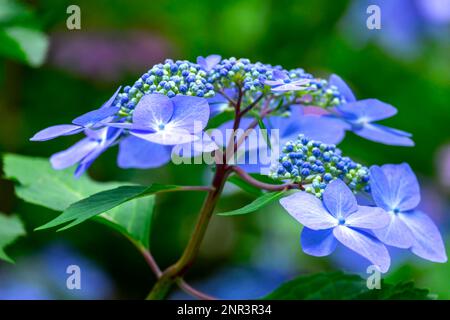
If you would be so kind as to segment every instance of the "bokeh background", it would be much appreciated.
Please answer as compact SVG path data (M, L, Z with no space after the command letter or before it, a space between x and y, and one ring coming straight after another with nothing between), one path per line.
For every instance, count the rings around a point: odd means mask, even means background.
M336 72L350 84L359 99L374 97L396 106L400 113L385 124L413 133L416 146L412 148L384 146L360 138L349 133L340 147L350 156L366 165L408 162L419 176L422 188L422 207L436 221L450 249L450 0L327 1L279 0L176 1L164 0L97 0L93 1L35 0L19 2L27 8L27 13L17 21L38 29L48 36L49 47L42 65L32 67L0 45L0 151L35 156L46 157L71 145L78 137L66 137L43 143L33 143L28 140L37 131L53 124L66 123L76 116L99 106L121 85L131 84L152 65L168 58L194 60L198 55L219 54L225 57L244 57L290 68L301 67L317 76L327 77ZM139 299L145 297L155 280L140 254L121 235L101 224L89 221L65 232L56 233L53 229L34 233L34 228L54 217L57 212L25 203L14 196L13 183L0 179L0 212L21 214L28 234L7 249L16 262L15 266L0 261L0 299L25 298L34 299L110 298ZM240 217L214 217L197 261L187 277L194 286L220 298L255 298L267 293L295 275L340 269L365 275L365 264L342 249L325 259L304 255L299 244L300 227L275 203L257 213ZM151 249L162 268L168 266L179 257L191 232L203 195L179 193L159 196L151 234ZM155 170L120 170L115 164L117 150L110 150L96 161L88 174L98 181L129 181L145 184L153 182L185 184L206 184L211 175L207 167L201 165L177 166L171 164ZM408 252L393 252L394 265L385 277L387 281L414 280L419 287L427 288L441 299L450 299L450 265L424 262ZM234 209L251 201L252 196L230 185L226 189L218 210ZM82 290L68 291L65 287L65 268L70 264L78 264L82 270ZM368 4L379 4L382 14L380 30L369 30L366 26ZM81 30L67 30L67 6L75 4L81 8ZM172 298L186 297L182 292L174 292ZM0 7L0 28L5 8Z

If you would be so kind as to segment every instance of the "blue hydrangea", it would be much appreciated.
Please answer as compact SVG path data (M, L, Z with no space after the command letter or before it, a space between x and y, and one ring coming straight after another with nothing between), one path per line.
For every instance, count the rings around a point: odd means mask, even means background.
M329 183L336 179L340 179L344 181L353 192L363 191L370 192L369 181L369 169L355 162L348 157L342 156L340 150L334 145L330 145L309 139L303 135L299 135L297 140L287 142L284 146L279 161L279 165L272 168L270 176L275 179L288 180L304 185L306 191L320 198L321 198L324 190Z
M376 207L362 206L358 205L355 197L350 190L339 178L326 186L322 201L307 193L300 191L281 199L280 203L289 214L304 226L301 236L301 242L304 253L315 256L326 256L334 252L339 242L340 243L368 260L379 268L381 272L387 272L390 266L390 258L389 253L384 244L366 231L370 230L375 231L386 227L389 222L389 216L383 209Z
M213 85L207 81L207 71L203 70L200 65L184 60L179 60L175 61L168 59L163 63L157 64L145 73L131 86L124 87L123 91L119 94L115 105L121 108L121 114L127 117L145 94L158 93L165 95L171 98L177 95L182 95L202 97L211 97L215 94Z

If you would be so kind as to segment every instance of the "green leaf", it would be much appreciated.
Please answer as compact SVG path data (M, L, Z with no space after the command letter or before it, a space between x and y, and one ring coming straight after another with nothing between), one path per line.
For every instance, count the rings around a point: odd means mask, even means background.
M222 213L220 213L217 215L225 216L240 215L250 213L256 211L261 208L270 203L281 198L285 193L285 191L277 191L279 192L274 192L266 193L259 197L249 204L239 209Z
M268 146L271 151L272 148L270 138L268 135L268 131L261 117L258 117L257 120L258 120L258 124L260 128L261 130L262 128L263 138L264 140Z
M4 25L9 24L9 25L13 24L22 23L32 20L36 17L34 16L32 11L22 3L18 1L14 0L0 0L0 24Z
M23 62L35 67L40 66L44 61L47 52L48 44L48 37L40 31L29 27L17 26L11 26L0 29L0 52L7 57Z
M174 191L181 189L179 186L167 185L153 184L147 187L145 186L121 186L117 188L100 192L72 204L59 216L46 224L37 228L36 230L41 230L57 226L71 221L71 223L60 229L57 231L65 230L81 223L91 218L115 208L131 200L161 192Z
M356 275L348 275L341 272L333 272L331 273L322 273L305 276L301 276L282 285L277 289L262 299L275 300L358 300L368 299L375 300L398 299L417 299L421 300L428 299L428 290L418 289L411 283L401 283L396 285L381 283L381 289L367 289L366 280Z
M63 211L72 204L98 192L119 187L124 184L115 182L109 183L103 183L95 182L85 175L76 180L70 170L61 171L52 169L47 159L10 154L6 154L4 158L4 171L7 178L18 181L15 187L16 195L20 198L30 203L42 206L58 211ZM154 202L154 196L144 197L123 204L96 217L97 221L108 224L144 246L148 248L150 227Z
M262 190L250 184L238 176L237 175L233 175L226 181L235 185L245 191L256 196L260 196L263 194Z
M4 248L14 242L17 238L26 234L25 230L21 221L18 216L14 215L8 216L0 214L0 259L9 262L13 263L13 260L4 252Z

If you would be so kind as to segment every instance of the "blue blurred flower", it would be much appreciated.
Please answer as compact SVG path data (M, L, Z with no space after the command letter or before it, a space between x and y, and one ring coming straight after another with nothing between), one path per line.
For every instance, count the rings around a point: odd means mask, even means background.
M30 257L19 259L15 265L2 265L0 271L0 299L39 300L46 299L107 299L113 297L114 290L112 282L102 269L90 260L76 252L65 244L54 244ZM80 268L81 274L81 289L69 290L66 285L68 277L67 267L71 265L76 265Z
M382 209L375 207L358 206L354 195L344 182L338 179L332 182L327 186L323 195L323 202L314 196L305 192L298 192L280 200L281 204L291 216L304 225L301 237L303 251L308 254L316 256L327 256L335 250L338 241L367 259L379 267L382 272L387 272L390 265L390 259L388 251L382 243L368 233L367 230L383 228L389 223L389 217Z
M358 0L353 1L343 21L343 32L348 39L355 44L360 45L364 44L371 40L379 44L386 52L403 60L416 58L422 51L427 40L435 38L439 39L447 39L449 35L448 28L450 21L450 0ZM376 5L380 7L381 15L381 30L369 30L366 26L366 20L368 17L366 10L371 5Z

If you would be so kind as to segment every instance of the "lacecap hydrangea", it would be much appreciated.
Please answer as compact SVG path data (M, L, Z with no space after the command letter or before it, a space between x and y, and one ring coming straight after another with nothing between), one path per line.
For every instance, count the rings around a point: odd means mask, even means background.
M319 256L330 254L338 241L379 266L384 273L389 267L389 257L385 244L409 249L420 257L441 263L447 259L438 229L427 216L416 210L419 198L415 176L403 166L382 167L382 172L375 168L369 169L347 157L336 146L348 131L368 140L389 145L414 146L410 133L381 125L377 121L391 117L397 113L397 108L376 99L357 100L349 86L338 75L331 75L329 79L317 78L300 68L288 69L242 58L222 59L218 54L206 57L199 57L196 62L167 60L150 68L132 85L120 87L100 108L77 117L71 123L49 127L35 134L31 140L46 141L56 137L82 133L85 137L73 146L52 156L51 163L55 169L62 169L76 165L75 176L83 174L102 153L111 147L119 146L118 165L123 168L154 168L167 164L178 146L196 144L194 155L204 152L216 154L225 150L225 156L213 158L226 161L212 163L225 180L231 172L239 174L235 163L227 163L227 147L239 151L247 137L234 137L229 141L213 141L206 130L214 116L215 127L240 128L246 131L258 128L280 129L282 142L278 161L269 174L272 179L284 181L282 185L275 183L268 186L243 173L241 178L257 187L273 190L297 189L296 195L283 198L281 203L292 216L305 226L302 237L302 246L306 253ZM383 189L379 186L389 179L390 175L410 181L410 187L401 186ZM374 198L376 206L358 206L354 193L362 192ZM232 119L230 123L217 122L216 116L228 112ZM428 230L428 234L420 233L421 225ZM400 187L402 200L390 201L399 195ZM401 239L402 235L408 235L408 239ZM402 233L393 233L394 228ZM415 203L409 203L412 196ZM203 143L206 138L208 147Z

